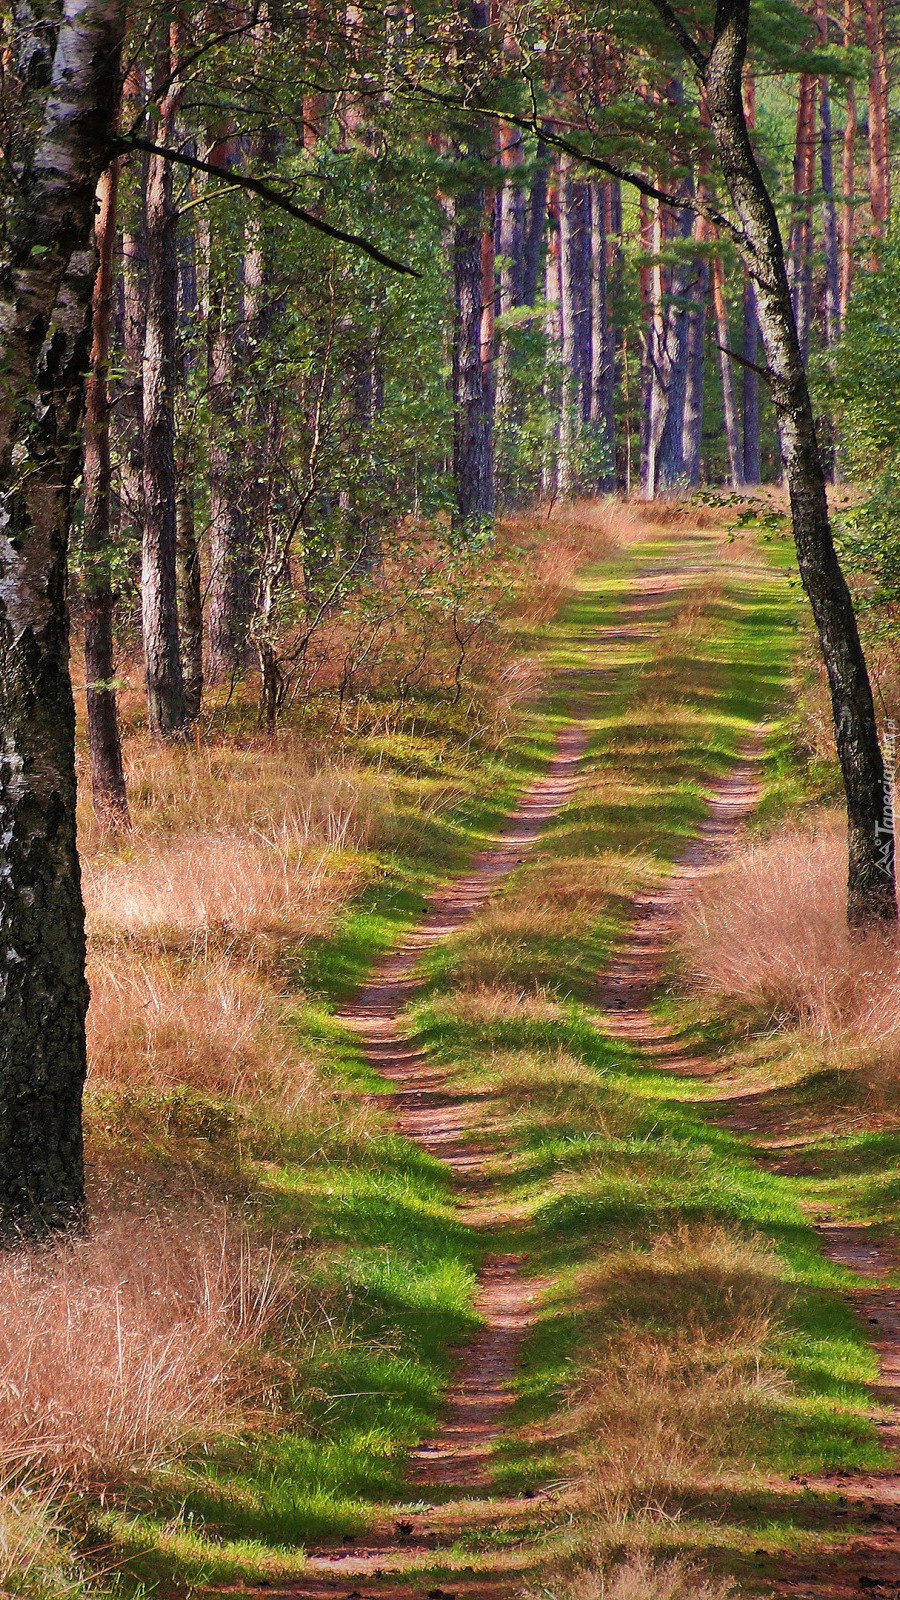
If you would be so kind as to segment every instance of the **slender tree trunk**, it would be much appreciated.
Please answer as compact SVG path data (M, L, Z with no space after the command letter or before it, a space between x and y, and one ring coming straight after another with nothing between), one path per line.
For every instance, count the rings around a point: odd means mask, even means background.
M590 287L588 195L586 185L572 182L569 158L561 157L559 174L559 216L560 310L562 341L563 377L560 423L560 450L559 493L569 498L580 487L578 457L583 423L590 415L591 307Z
M175 429L176 354L178 290L177 214L173 201L173 164L161 156L150 156L146 196L147 256L147 303L143 369L143 463L144 519L142 551L142 613L149 730L167 739L184 737L187 719L179 644L177 604L177 535ZM176 90L168 89L161 110L160 142L167 144L173 136L177 106ZM157 76L162 83L169 75L174 53L168 48L161 50Z
M591 223L590 287L591 295L591 347L590 417L602 454L597 483L599 493L614 493L616 485L615 371L615 330L611 313L608 250L609 182L595 183L590 186L589 202Z
M801 578L812 607L831 690L836 742L847 801L848 829L848 919L852 927L896 919L893 819L868 675L850 595L837 559L830 528L825 480L816 437L811 399L793 311L778 220L748 137L741 95L741 74L746 54L750 0L718 0L713 45L701 70L719 160L742 230L741 245L757 291L760 326L779 428Z
M543 394L546 423L546 444L541 467L541 491L546 500L553 502L559 491L558 471L559 457L559 427L561 407L559 374L562 368L559 293L560 274L559 265L559 232L555 188L549 197L549 227L545 265L546 336L547 358L545 365Z
M0 396L0 593L0 831L2 835L0 1005L0 1226L7 1236L73 1225L84 1215L81 1103L86 1061L84 1020L86 1008L84 917L75 831L74 707L68 668L67 539L81 457L81 429L94 273L87 253L93 228L96 184L110 157L117 107L123 10L119 0L67 1L41 13L54 25L36 29L28 8L17 9L6 25L6 116L12 119L20 166L0 169L0 184L7 227L0 251L0 357L4 376Z
M724 267L720 256L716 256L712 263L713 300L719 349L723 405L723 419L728 452L730 482L735 489L743 485L743 452L739 429L732 358L727 352L732 349L730 328L725 293Z
M702 432L704 408L707 308L710 288L710 272L708 255L699 255L693 266L694 275L690 290L692 304L687 314L686 357L686 374L683 425L682 455L684 476L688 484L694 487L700 483L701 471ZM698 242L704 243L708 232L702 219L698 219L694 229Z
M868 114L870 195L873 231L877 237L885 231L890 213L889 111L888 103L889 81L887 61L885 0L864 0L865 14L865 36L870 55Z
M858 128L858 120L855 84L848 78L845 88L846 112L842 151L842 202L840 222L840 327L844 326L851 290L855 233L855 203L856 147ZM856 0L844 0L844 46L850 49L856 42L855 13Z
M808 357L812 301L812 259L813 237L812 202L815 174L815 120L816 80L808 74L802 74L800 80L796 126L796 138L793 169L793 209L790 242L790 278L794 315L804 363Z
M837 213L834 196L832 124L830 96L827 79L819 79L820 152L823 199L823 245L825 261L824 326L826 346L830 348L840 338L840 274Z
M522 304L534 307L536 301L540 274L541 252L547 218L548 182L549 164L546 147L539 144L536 169L530 186L524 226L522 272Z
M485 191L480 187L456 196L453 208L453 271L455 312L453 338L454 449L453 454L456 502L455 523L461 530L474 527L493 514L492 386L482 356L483 244L485 217Z
M745 269L743 299L743 327L742 350L745 364L742 371L743 429L743 474L745 485L757 485L761 480L759 388L759 375L755 368L759 365L758 330L756 295L752 279Z
M691 268L683 259L672 268L670 280L670 301L665 313L663 328L663 383L665 388L664 420L659 441L656 478L658 489L672 489L682 483L685 477L684 446L684 425L687 381L689 314L684 302ZM685 242L690 235L693 220L689 212L679 214L676 231L673 237Z
M196 529L195 496L196 455L193 422L188 409L188 391L197 362L191 338L197 326L199 306L196 237L192 226L181 235L179 260L179 343L177 371L181 402L176 420L176 590L180 647L187 719L193 724L201 713L203 688L203 606L200 553Z
M138 185L138 213L131 226L122 226L122 317L121 336L124 358L123 384L115 406L114 426L120 445L120 520L142 534L144 517L143 504L143 389L142 370L145 333L147 247L145 209L147 158L137 155L130 159L141 165ZM146 90L143 69L136 63L125 78L122 121L127 125L145 110Z
M113 258L119 164L112 162L98 184L95 232L98 252L98 267L93 299L91 366L86 387L84 462L83 469L85 660L87 711L93 806L100 825L114 830L130 828L118 719L114 674L111 508L110 402L108 381Z
M523 304L525 221L525 193L519 173L524 161L524 140L522 134L505 124L500 124L500 159L506 175L498 197L497 247L499 255L498 288L498 310L501 317ZM510 408L513 359L513 347L507 333L501 332L498 339L496 375L496 405L505 412Z

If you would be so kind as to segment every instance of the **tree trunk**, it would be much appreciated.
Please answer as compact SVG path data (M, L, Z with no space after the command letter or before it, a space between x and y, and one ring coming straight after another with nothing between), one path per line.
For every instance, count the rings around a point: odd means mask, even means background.
M755 370L759 363L756 295L752 279L745 268L743 300L743 327L742 350L745 364L742 370L743 430L743 474L745 485L757 485L761 480L759 389L759 373Z
M85 432L83 472L85 659L87 711L93 806L98 822L107 829L129 829L130 823L118 722L114 672L113 624L114 604L112 581L110 410L108 381L113 249L115 239L118 162L112 162L100 180L97 193L98 208L95 229L99 260L93 298L91 365L86 387Z
M684 476L689 486L695 487L700 483L705 381L706 322L710 283L709 261L707 255L700 255L693 266L694 277L690 289L692 304L687 314L685 395L683 413L682 459ZM703 242L706 237L706 230L700 218L695 229L698 241Z
M830 527L825 480L816 437L811 399L793 312L777 215L756 161L747 132L740 83L749 26L749 0L718 0L714 41L702 70L717 153L742 230L741 246L756 287L760 325L779 428L801 578L812 607L830 685L837 748L846 795L848 820L848 919L852 927L896 919L893 820L867 670L849 591L837 560Z
M870 54L868 113L870 193L873 232L879 236L885 231L890 213L890 167L888 94L889 84L886 50L886 23L885 0L865 0L865 35Z
M124 357L123 383L117 398L113 420L121 461L119 479L120 523L131 527L141 536L143 528L143 417L142 370L145 333L146 292L146 224L144 208L148 159L137 154L129 159L140 165L140 178L137 185L139 210L133 226L122 226L122 310L121 341ZM127 126L145 111L146 97L144 73L140 65L135 63L127 74L123 94L122 121Z
M84 1021L87 1002L83 909L75 832L74 708L68 666L66 546L78 470L94 266L89 250L97 181L110 156L117 105L123 10L120 0L67 0L42 12L52 24L37 31L25 7L7 23L7 85L6 117L13 119L19 162L0 171L7 227L0 275L2 384L0 393L0 584L0 831L2 835L0 1005L0 1227L9 1235L77 1224L84 1212L81 1102L86 1060Z
M540 273L541 252L547 217L548 179L549 164L545 146L538 145L537 166L530 186L524 228L522 274L522 304L534 307L536 302Z
M823 201L823 246L825 261L824 311L824 331L826 347L831 348L840 337L840 275L837 212L834 197L832 124L830 95L827 80L819 79L820 154Z
M840 310L839 315L840 327L844 327L851 290L855 233L855 186L858 121L855 84L848 78L845 88L846 100L846 114L842 152L842 201L840 225ZM844 0L844 16L843 31L845 48L851 48L855 42L855 0Z
M522 134L504 124L500 124L500 159L506 175L498 197L497 249L499 256L498 285L498 312L501 317L523 303L525 219L525 194L519 173L524 160L524 142ZM505 412L510 408L513 353L508 335L501 331L498 339L496 377L496 405Z
M790 278L794 316L804 364L808 356L812 303L812 259L813 237L812 198L815 176L815 122L816 80L808 74L802 74L800 80L796 126L796 139L793 166L793 207L790 240Z
M179 253L179 342L177 375L182 401L176 421L176 590L180 648L187 720L193 724L201 713L203 688L203 613L200 552L196 531L195 498L196 457L193 420L185 408L190 382L197 363L190 336L196 325L199 306L196 237L192 226L181 237Z
M610 210L609 181L590 185L591 250L590 254L591 328L591 345L590 418L602 453L596 486L600 493L614 493L616 485L615 376L615 331L611 314L608 251L608 222Z
M659 490L672 489L683 483L685 472L683 449L687 375L689 314L685 302L690 266L682 259L674 265L670 273L669 302L665 312L663 327L662 382L664 389L664 418L658 447L656 481ZM692 220L690 213L685 211L679 215L674 237L686 241L691 232Z
M459 531L472 530L493 514L493 402L491 374L485 370L482 351L483 241L485 226L485 190L477 187L456 197L453 207L453 273L455 313L453 335L452 374L454 405L453 461L456 504L454 522Z
M560 425L559 494L567 499L579 489L579 450L583 423L590 410L590 315L591 309L588 247L590 242L587 187L582 183L574 183L571 177L569 157L563 156L559 168L559 220L560 308L563 372Z
M166 739L183 737L188 724L179 647L177 603L177 480L175 450L175 407L178 291L177 214L173 201L173 171L171 162L154 154L149 160L146 197L147 256L147 305L143 368L143 464L144 520L142 548L142 615L149 731ZM161 108L160 142L168 144L174 134L177 95L170 86ZM172 54L167 47L160 52L158 79L164 82L171 70Z
M720 256L715 256L712 266L713 301L716 321L719 350L723 406L723 420L728 452L730 481L733 488L737 488L743 485L743 452L739 429L735 392L732 356L728 352L732 349L730 328L725 295L725 281L723 264Z

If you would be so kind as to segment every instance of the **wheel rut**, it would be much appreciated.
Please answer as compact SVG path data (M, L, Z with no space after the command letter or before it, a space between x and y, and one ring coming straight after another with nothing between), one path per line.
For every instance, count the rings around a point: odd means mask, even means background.
M498 1519L533 1514L533 1503L480 1498L489 1490L491 1453L512 1400L518 1351L532 1323L543 1284L530 1278L521 1254L487 1254L480 1270L475 1306L483 1327L459 1355L459 1364L436 1433L413 1452L408 1473L411 1508L390 1511L384 1523L356 1542L308 1552L303 1575L284 1584L267 1586L267 1594L296 1600L377 1593L378 1600L421 1600L429 1593L438 1600L502 1600L520 1587L519 1564L514 1556L509 1573L492 1557L491 1572L454 1571L451 1589L428 1588L408 1570L439 1566L441 1552L461 1534L491 1527ZM462 1218L488 1236L501 1219L486 1180L488 1152L470 1137L479 1113L478 1097L454 1094L443 1071L410 1034L403 1014L422 982L415 969L425 954L466 924L521 862L545 826L572 798L587 740L587 728L574 720L561 730L548 769L527 791L496 842L476 856L470 870L439 892L425 918L384 961L341 1021L357 1035L367 1060L394 1088L377 1102L391 1106L398 1129L446 1165L454 1176Z
M632 926L599 986L598 1001L610 1032L646 1051L656 1066L682 1076L709 1078L717 1072L718 1064L690 1050L677 1030L658 1022L648 1008L664 977L666 959L686 895L700 876L714 871L758 801L761 787L759 768L762 741L760 734L745 746L733 771L711 787L707 814L697 835L664 882L634 897ZM824 1551L814 1560L786 1555L770 1593L791 1600L848 1600L869 1594L876 1600L897 1600L900 1595L900 1459L896 1465L874 1473L838 1473L802 1478L784 1489L800 1493L812 1504L815 1498L831 1496L857 1512L856 1520L869 1523L866 1533L851 1538L844 1547ZM825 1254L869 1283L848 1293L879 1357L880 1377L872 1398L882 1406L878 1419L883 1443L900 1457L900 1288L889 1283L900 1271L900 1258L872 1236L865 1224L845 1225L821 1216L816 1224ZM727 1126L750 1136L755 1132L752 1109L746 1108L722 1118Z

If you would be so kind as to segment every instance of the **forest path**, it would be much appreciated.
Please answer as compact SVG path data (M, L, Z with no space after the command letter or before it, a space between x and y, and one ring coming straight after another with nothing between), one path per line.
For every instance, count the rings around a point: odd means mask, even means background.
M775 1585L766 1592L785 1600L848 1600L866 1593L882 1600L895 1600L900 1590L900 1290L896 1283L900 1260L865 1224L841 1224L818 1212L817 1226L824 1254L870 1284L845 1291L861 1321L867 1324L880 1366L879 1382L871 1397L881 1405L878 1420L882 1443L898 1456L897 1465L873 1472L838 1472L800 1476L796 1482L809 1498L836 1498L838 1508L853 1506L867 1531L829 1549L823 1544L815 1557L787 1554L780 1557ZM669 878L656 888L634 897L634 922L600 986L598 999L610 1031L641 1051L651 1066L685 1077L712 1078L721 1064L686 1048L678 1029L658 1021L649 1008L664 979L666 958L686 895L703 874L713 872L760 797L760 738L746 745L739 765L711 791L708 816ZM727 1093L716 1100L724 1127L751 1139L759 1131L754 1112L755 1094ZM792 1139L790 1161L775 1164L774 1170L790 1171L804 1149ZM773 1164L760 1152L766 1167Z
M399 1131L441 1160L453 1174L460 1218L484 1236L486 1247L474 1306L482 1328L460 1354L457 1376L446 1396L438 1431L413 1452L408 1473L409 1503L392 1508L365 1536L308 1552L302 1576L266 1587L267 1594L298 1600L333 1595L338 1600L421 1600L427 1595L473 1600L502 1600L521 1591L535 1525L544 1512L531 1493L518 1498L491 1493L493 1453L515 1395L516 1361L546 1283L531 1276L521 1251L490 1251L491 1236L515 1232L515 1222L490 1180L489 1167L494 1151L478 1095L453 1093L445 1074L411 1033L403 1014L424 980L416 970L423 957L476 916L525 857L548 823L562 812L577 790L580 765L599 706L621 690L622 669L631 670L633 649L657 638L682 594L707 575L710 550L689 543L662 565L641 563L619 600L616 622L593 631L589 645L591 666L563 669L556 675L560 690L575 701L574 716L561 728L550 764L520 801L501 835L434 899L427 916L380 965L356 1001L342 1013L342 1021L357 1037L370 1066L396 1087L378 1101L391 1105ZM452 1547L501 1525L509 1532L521 1524L524 1548L468 1558ZM589 706L583 717L577 705L583 695ZM449 1572L436 1584L428 1577Z
M417 965L495 902L502 907L504 883L577 796L575 834L597 843L579 847L587 864L608 852L615 898L618 919L636 879L658 884L635 898L631 928L600 989L592 980L603 958L589 938L585 947L585 998L608 1009L612 1034L636 1038L645 1022L658 1055L671 1047L646 1013L652 982L666 947L679 889L728 844L757 795L756 741L735 761L736 732L719 733L718 717L745 731L762 715L777 678L759 667L753 617L760 569L732 570L723 592L716 574L736 556L719 535L661 536L657 548L622 561L611 586L603 577L604 611L586 601L565 626L567 653L552 675L557 701L571 708L548 769L531 787L501 834L460 877L438 894L423 922L385 959L341 1021L355 1034L370 1065L393 1087L376 1098L391 1107L398 1129L452 1172L459 1218L484 1241L476 1307L482 1327L462 1350L437 1430L411 1454L405 1498L373 1503L366 1532L307 1552L301 1569L262 1585L282 1600L425 1600L502 1600L518 1594L546 1560L560 1516L555 1503L556 1462L543 1451L532 1475L496 1477L521 1425L509 1414L519 1389L517 1367L526 1338L549 1314L551 1283L526 1257L525 1232L504 1177L505 1129L475 1068L457 1074L414 1033L405 1012L424 983ZM580 769L595 774L589 799L580 783ZM249 1594L259 1583L205 1591ZM498 1483L522 1482L521 1493L497 1488ZM556 968L565 995L565 967ZM683 848L673 873L665 869Z

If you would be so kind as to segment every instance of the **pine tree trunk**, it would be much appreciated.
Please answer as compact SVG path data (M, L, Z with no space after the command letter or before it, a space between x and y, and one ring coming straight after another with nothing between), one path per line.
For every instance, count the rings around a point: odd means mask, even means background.
M834 196L834 169L831 100L828 80L822 76L818 81L821 183L823 199L823 250L825 261L825 278L823 304L823 319L825 343L829 349L840 338L840 277L837 211ZM827 47L829 26L826 0L816 0L816 16L820 43Z
M840 224L840 286L839 290L840 308L839 315L840 327L844 327L851 291L855 234L855 202L856 146L858 130L858 120L855 85L849 78L845 86L846 112L842 151L842 202ZM843 28L845 48L851 48L856 42L855 15L856 0L844 0L844 17Z
M142 371L145 334L147 246L144 204L147 185L147 158L137 155L130 159L139 165L139 212L132 226L124 226L122 234L122 310L121 341L124 357L123 383L118 397L113 419L121 461L119 484L121 522L143 535L143 405ZM126 77L123 95L122 121L127 126L145 111L146 93L143 69L136 63Z
M684 402L682 451L684 476L689 486L695 487L699 484L701 475L702 434L704 409L707 309L710 286L709 261L707 255L700 255L693 265L694 280L689 287L692 304L687 316L685 397ZM697 240L703 243L708 230L699 218L694 228Z
M517 175L524 161L524 140L521 134L505 124L500 124L501 162L506 174L498 199L497 249L499 256L498 287L498 312L501 317L523 303L525 223L525 193L521 180ZM507 335L501 331L498 340L496 374L496 407L505 413L510 408L513 359L513 348Z
M177 533L175 433L176 354L178 291L177 214L173 201L173 172L171 162L155 154L149 159L145 208L147 233L147 302L143 368L143 468L144 520L142 550L142 615L149 728L152 734L168 739L183 737L188 726L179 645L177 603ZM175 93L170 89L161 108L160 142L167 144L173 136L177 104ZM161 51L158 72L160 82L167 78L172 58L168 48Z
M812 199L815 177L815 122L816 80L808 74L802 74L800 80L796 126L796 137L793 167L793 208L790 241L790 279L794 315L802 357L805 363L808 356L812 305L812 250L813 244Z
M454 522L460 531L473 529L493 514L493 398L490 374L485 372L482 349L483 241L485 226L485 191L478 187L456 197L453 207L453 273L455 313L453 335L452 372L454 403L453 463L456 504Z
M897 920L893 822L868 675L850 595L837 559L830 528L825 479L817 443L811 399L791 299L778 220L748 139L740 83L749 26L749 0L719 0L713 45L702 72L719 161L743 232L745 256L756 285L760 326L779 427L801 579L811 603L831 691L836 742L847 802L848 830L848 922L856 927Z
M615 373L615 330L611 313L608 250L608 221L610 213L609 181L590 185L589 201L591 224L591 362L590 417L602 454L596 487L600 493L614 493L616 485Z
M743 475L745 485L757 485L761 480L759 389L759 375L755 368L759 365L758 330L756 295L752 279L745 268L743 300L743 325L742 354L746 363L742 370L743 428Z
M74 709L68 666L66 546L81 456L80 430L89 347L93 269L87 254L93 226L96 184L110 157L116 112L123 9L118 0L86 0L48 8L54 27L35 28L28 8L18 9L7 23L6 102L20 165L0 169L0 190L7 222L0 275L0 514L5 532L0 540L0 831L2 835L0 1004L0 1228L9 1236L78 1224L85 1208L81 1106L86 1060L84 1019L86 1008L84 917L75 831ZM52 345L44 343L52 322Z
M870 193L873 233L877 235L884 233L890 214L890 164L888 95L889 81L887 61L885 0L865 0L865 36L870 55L868 114Z
M725 281L723 264L720 256L715 256L711 269L714 307L720 356L720 364L723 406L723 418L729 461L729 474L732 487L737 488L743 484L743 452L739 429L736 401L732 358L727 352L732 349L730 329L725 294Z
M177 495L176 504L176 588L180 649L187 720L193 725L201 714L203 689L203 604L200 553L196 530L195 497L196 456L192 421L185 414L185 400L197 362L190 336L196 326L199 307L196 237L192 227L182 233L179 256L179 321L178 382L182 398L180 418L176 416Z
M657 489L663 490L675 488L684 481L685 473L683 446L687 377L689 314L684 303L690 269L684 262L678 262L671 270L669 293L670 297L663 322L663 341L662 378L664 389L664 419L659 441L656 471ZM673 236L684 241L691 235L692 218L689 212L681 212Z
M86 696L93 807L100 826L116 830L130 828L115 692L113 630L114 601L112 579L110 408L108 381L113 257L119 165L113 161L99 181L95 230L98 254L98 267L93 299L91 366L86 386L83 494L84 603Z
M545 146L539 145L536 170L530 186L524 225L522 271L522 304L534 307L536 302L538 286L540 279L541 254L547 218L549 162Z
M588 249L590 241L587 187L572 181L569 158L563 156L559 168L559 218L560 308L563 372L560 426L559 493L566 499L579 489L579 454L582 426L590 412L590 286Z

